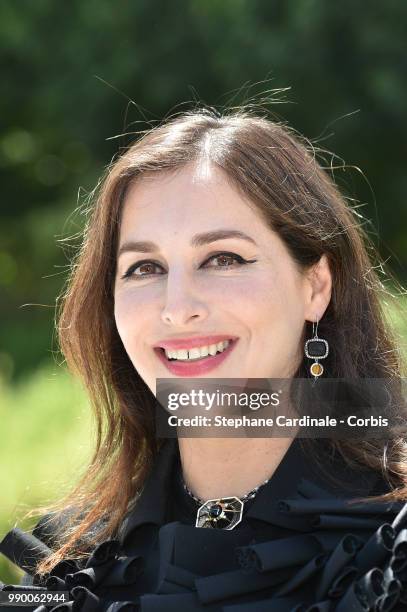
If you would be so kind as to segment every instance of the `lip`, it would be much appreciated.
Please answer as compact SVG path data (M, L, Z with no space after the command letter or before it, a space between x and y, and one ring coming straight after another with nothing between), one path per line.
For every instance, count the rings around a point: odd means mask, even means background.
M225 340L237 340L237 337L222 334L224 335L197 336L186 338L165 339L157 342L154 346L154 348L162 348L170 350L192 349L192 348L214 344L216 344Z
M237 343L238 339L225 336L222 339L231 339L229 346L221 353L215 354L217 355L205 357L199 360L190 362L184 362L168 361L163 350L159 347L155 347L154 350L160 360L171 373L177 376L184 377L195 377L206 373L216 368L230 355ZM187 348L194 348L189 343ZM199 344L195 344L195 346L199 346Z

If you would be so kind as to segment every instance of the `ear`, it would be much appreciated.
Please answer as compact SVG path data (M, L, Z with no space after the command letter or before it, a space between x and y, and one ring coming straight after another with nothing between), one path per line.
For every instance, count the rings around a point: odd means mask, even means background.
M331 299L332 287L332 276L327 256L323 254L318 263L313 265L306 275L305 281L306 285L306 298L304 312L304 316L306 320L313 322L321 320Z

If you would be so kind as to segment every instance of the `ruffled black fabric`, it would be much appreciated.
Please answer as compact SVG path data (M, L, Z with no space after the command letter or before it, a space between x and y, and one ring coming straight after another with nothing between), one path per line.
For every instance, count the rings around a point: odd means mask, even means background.
M69 591L69 603L51 607L23 608L37 612L170 612L207 610L221 612L382 612L407 610L407 503L354 503L333 493L333 489L317 477L313 480L304 477L304 465L298 462L303 457L296 441L269 482L251 503L241 524L232 531L200 529L179 520L179 516L193 517L195 511L189 497L177 498L171 466L179 467L179 457L170 442L163 451L138 503L129 512L115 538L99 543L86 562L68 559L55 566L48 577L42 582L35 577L35 560L50 554L47 544L40 538L17 529L11 530L0 544L0 551L34 578L32 586L2 585L1 590L36 588L42 591ZM376 492L378 482L374 479L365 483L366 492ZM175 506L168 502L174 499L182 500ZM279 495L292 490L290 495Z

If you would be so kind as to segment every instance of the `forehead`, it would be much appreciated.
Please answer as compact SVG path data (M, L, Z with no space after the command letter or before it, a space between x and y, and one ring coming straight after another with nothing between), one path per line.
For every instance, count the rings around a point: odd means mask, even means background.
M122 237L136 233L139 238L147 238L143 233L154 230L155 234L176 229L181 233L194 233L198 228L215 229L226 224L254 230L268 229L252 202L245 198L230 181L223 171L213 166L192 164L172 173L154 173L143 176L131 185L126 195L123 207L121 221L121 233Z

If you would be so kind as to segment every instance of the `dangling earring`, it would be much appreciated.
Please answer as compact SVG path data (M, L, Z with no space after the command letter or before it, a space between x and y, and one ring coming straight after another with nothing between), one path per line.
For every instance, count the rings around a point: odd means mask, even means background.
M306 341L305 346L305 354L308 358L315 359L310 368L310 373L316 378L322 375L324 370L323 366L318 361L327 357L329 352L329 346L327 340L319 338L317 334L318 326L318 318L316 318L316 327L313 321L313 338Z

